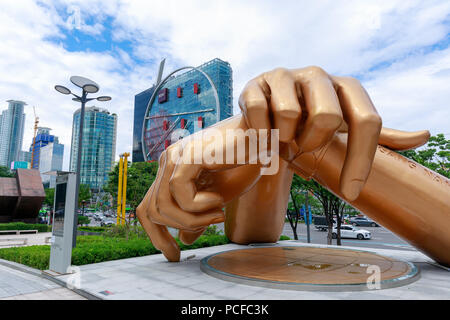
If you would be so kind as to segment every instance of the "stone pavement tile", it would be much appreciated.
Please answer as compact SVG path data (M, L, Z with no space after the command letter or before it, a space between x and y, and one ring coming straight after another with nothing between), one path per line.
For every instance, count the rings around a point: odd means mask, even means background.
M103 280L106 278L102 276L97 274L93 274L86 272L80 272L80 279L82 284L85 283L93 282Z
M114 294L106 297L106 299L111 300L161 300L165 299L159 295L155 294L142 290L133 290L131 291L126 291L122 293L118 294Z
M56 288L58 289L53 289L32 293L14 296L7 298L9 300L86 300L85 298L68 289L64 288Z
M179 300L189 300L196 299L196 297L204 295L204 293L195 291L189 288L183 288L181 287L179 288L163 291L157 294L164 298L162 299Z
M224 289L230 288L236 285L235 284L235 283L225 281L218 279L212 278L210 279L206 279L202 282L195 285L195 289L206 294L214 294L220 292Z
M309 291L283 290L276 289L266 288L261 292L247 297L244 299L266 299L265 296L271 297L276 300L315 300L319 300L326 299L324 300L337 299L334 297L330 297L327 292ZM257 297L260 296L260 298Z
M4 289L0 288L0 298L2 298L10 296L10 294Z
M255 294L264 290L264 288L249 286L247 286L239 284L234 284L233 286L221 289L218 293L222 296L226 297L228 299L243 299L251 295Z

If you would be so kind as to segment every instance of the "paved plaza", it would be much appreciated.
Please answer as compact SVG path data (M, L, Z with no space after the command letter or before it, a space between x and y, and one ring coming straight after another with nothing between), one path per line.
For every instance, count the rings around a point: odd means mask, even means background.
M0 248L16 247L21 246L44 245L50 245L50 239L53 233L49 232L41 232L43 233L29 234L4 234L0 235Z
M222 280L209 276L200 270L200 261L206 256L224 251L249 247L244 245L229 244L220 246L182 251L180 263L168 263L162 254L112 261L80 266L78 276L80 289L98 298L111 300L122 299L142 300L149 299L186 299L190 300L213 299L361 299L450 299L450 271L435 265L432 260L418 251L381 249L377 248L363 248L365 250L392 258L414 263L420 270L420 278L416 281L405 286L387 289L352 292L328 292L294 291L260 287L235 283ZM277 245L290 246L310 246L310 245L290 240L291 241L280 241ZM74 283L74 275L66 275L57 277L59 281Z
M2 260L0 260L0 300L84 300L84 298L73 291L59 285L52 281L45 279L41 276L39 271L20 265Z

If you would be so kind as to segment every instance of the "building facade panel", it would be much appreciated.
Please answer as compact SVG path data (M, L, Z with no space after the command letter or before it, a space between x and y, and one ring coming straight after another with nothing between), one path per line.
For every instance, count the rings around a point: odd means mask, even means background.
M87 184L95 191L100 191L108 179L108 173L112 170L115 157L117 126L117 114L110 114L105 108L91 107L86 107L83 134L83 148L81 153L80 184ZM80 117L80 109L74 112L72 132L72 140L70 160L70 171L77 171L77 164Z
M176 129L185 129L191 134L233 115L232 100L232 69L228 63L216 58L196 68L208 75L217 91L219 104L217 108L214 89L206 76L197 70L193 69L168 79L158 91L157 96L152 105L144 133L144 139L149 160L158 160L159 156L172 142L171 135ZM142 150L141 139L145 110L152 94L145 91L135 96L135 124L133 139L133 161L143 161ZM135 126L140 123L140 128ZM148 99L143 99L144 95ZM137 108L140 112L136 112Z
M43 174L52 171L61 171L63 166L64 145L54 142L52 142L45 146L40 149L39 169L44 187L54 188L56 183L56 176L51 176Z

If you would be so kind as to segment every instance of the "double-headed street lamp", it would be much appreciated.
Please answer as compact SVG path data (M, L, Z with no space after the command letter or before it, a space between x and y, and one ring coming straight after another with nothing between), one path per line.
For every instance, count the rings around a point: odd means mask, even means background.
M77 156L76 177L76 186L75 209L75 213L76 213L79 208L78 202L79 196L80 178L81 166L82 144L84 121L85 107L85 103L93 100L104 101L110 101L112 97L106 96L101 96L94 98L89 98L86 96L90 93L95 93L99 91L99 85L93 81L84 77L78 76L73 76L69 79L73 84L82 89L82 94L79 96L71 92L71 90L61 85L56 85L55 88L57 92L67 95L71 94L75 97L71 99L77 102L81 102L81 109L79 131L78 152ZM77 224L77 214L75 214L74 219L73 248L76 246Z

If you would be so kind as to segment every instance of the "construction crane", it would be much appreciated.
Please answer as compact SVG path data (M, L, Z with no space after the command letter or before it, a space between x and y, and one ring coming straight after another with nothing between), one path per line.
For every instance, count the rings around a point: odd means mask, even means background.
M34 131L32 147L31 162L30 167L33 168L34 155L35 149L36 136L39 120L39 119L36 114L35 110L35 106L33 106L34 115L35 119Z

